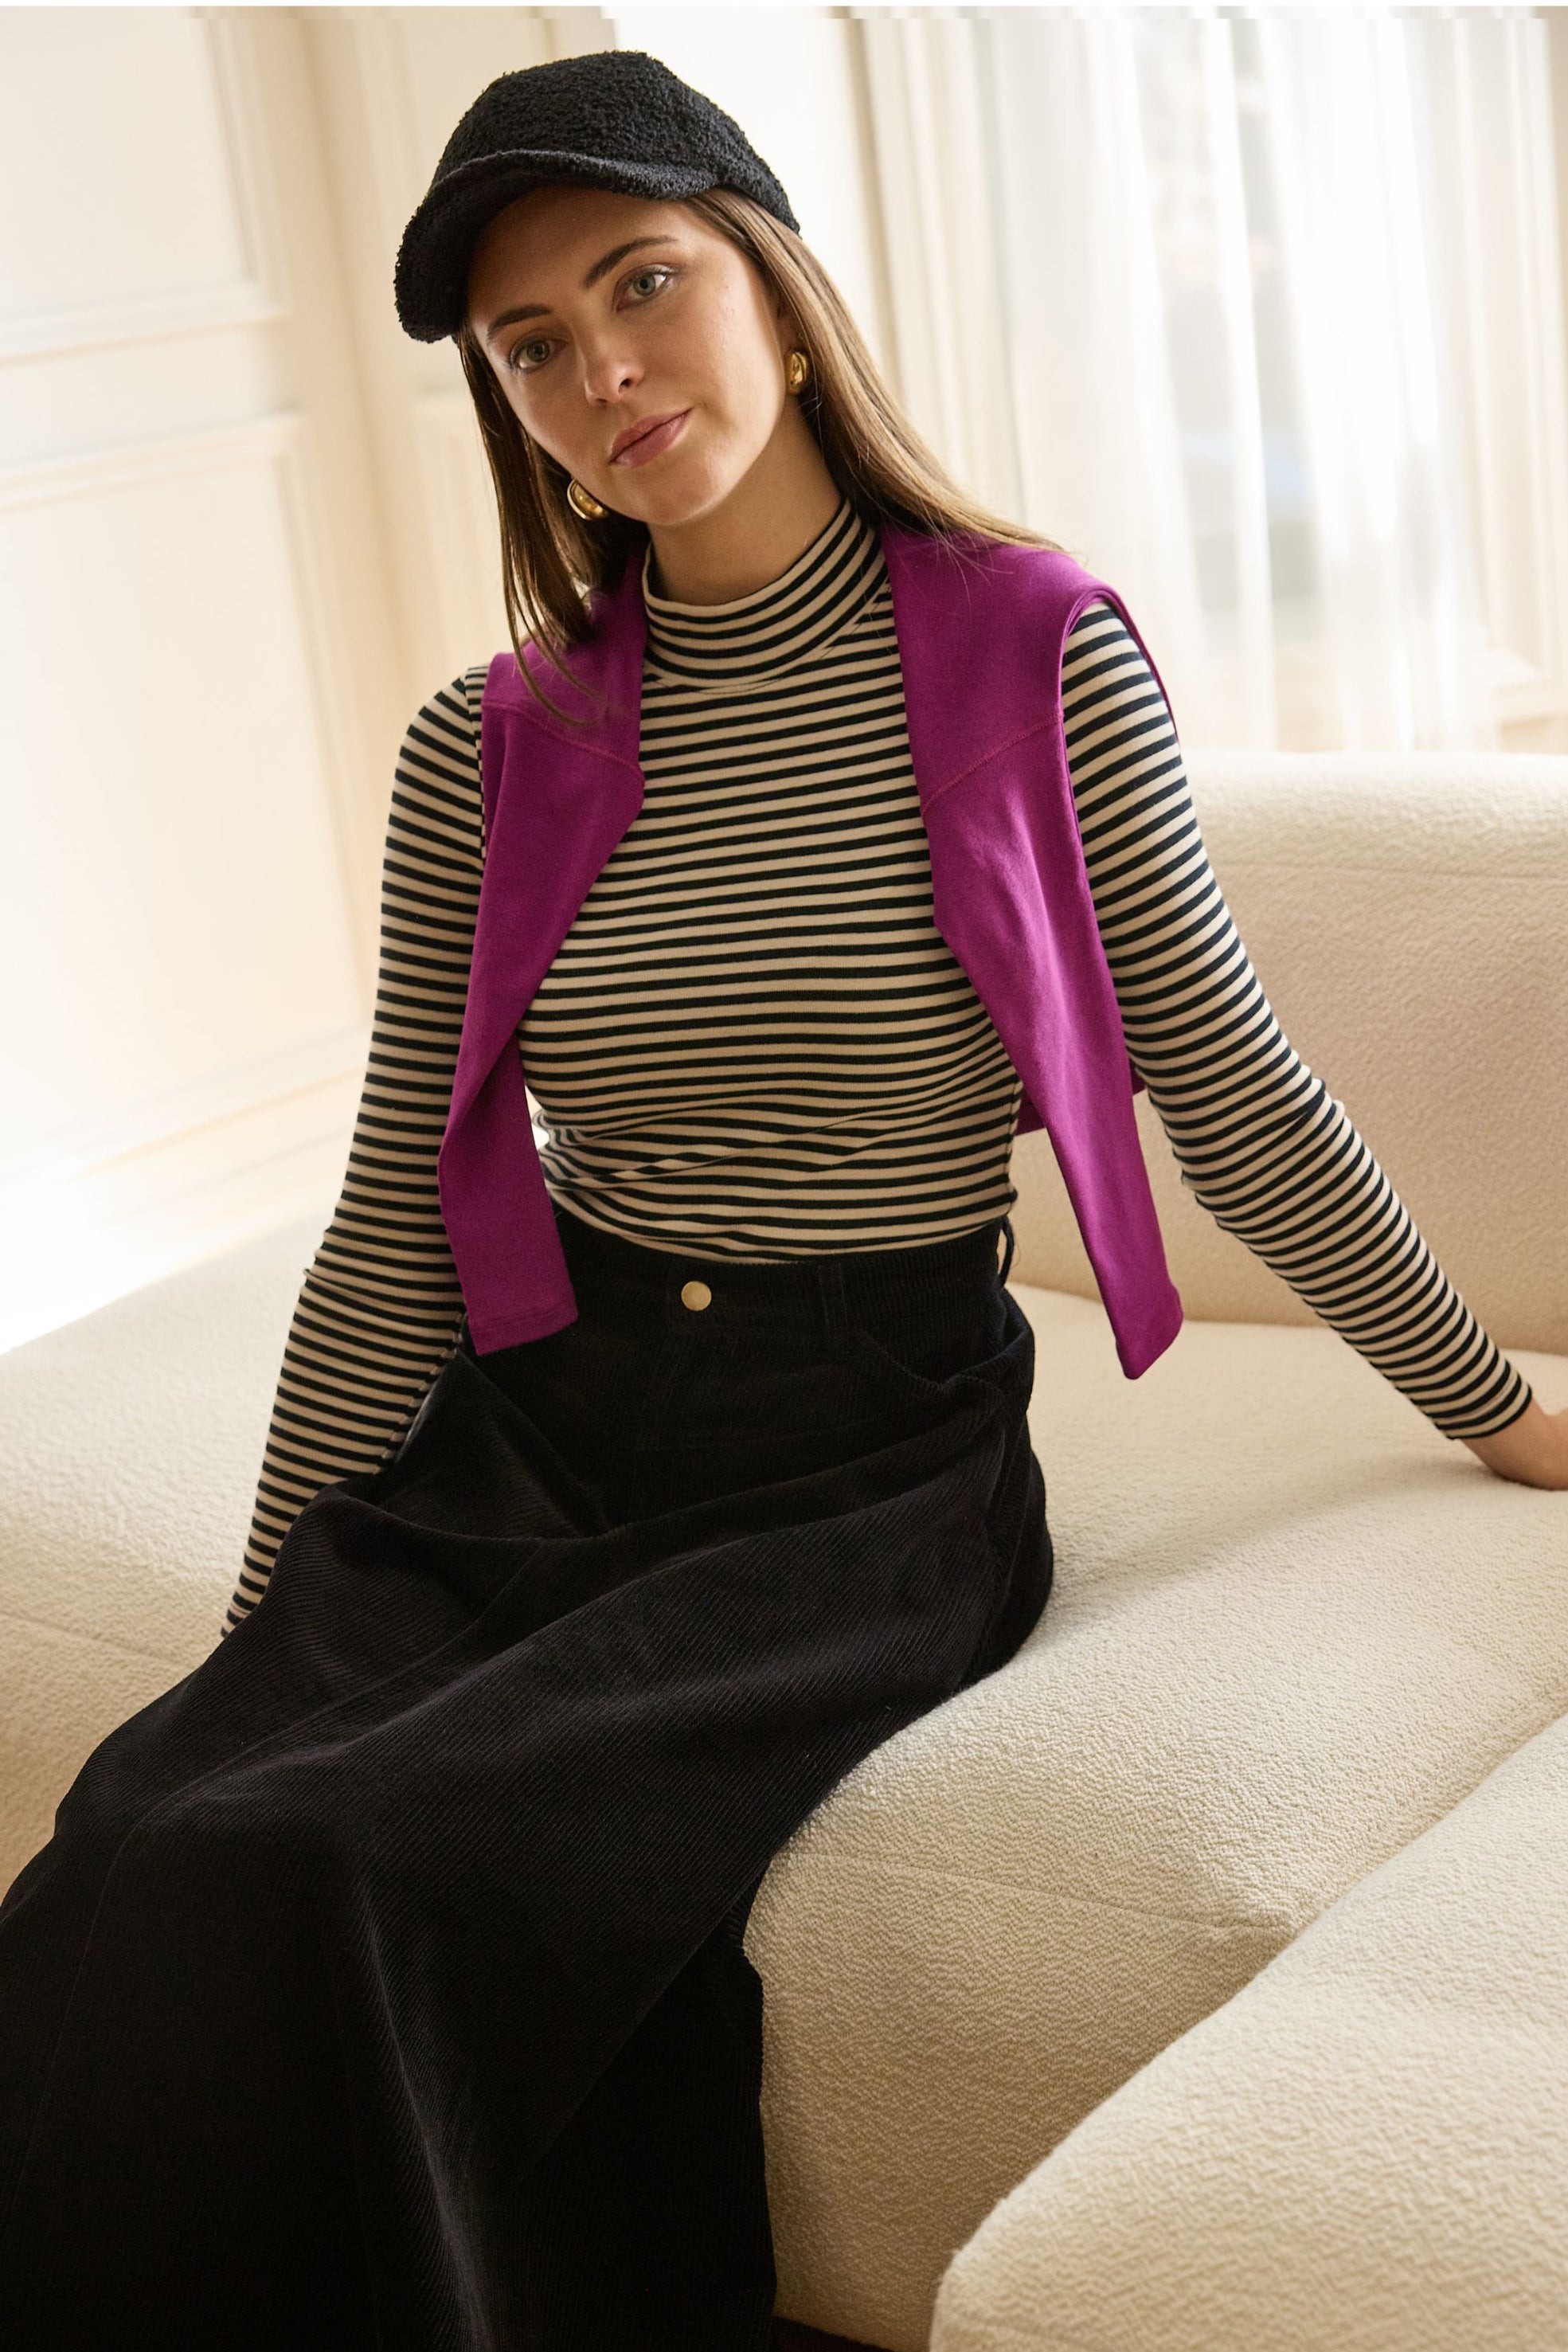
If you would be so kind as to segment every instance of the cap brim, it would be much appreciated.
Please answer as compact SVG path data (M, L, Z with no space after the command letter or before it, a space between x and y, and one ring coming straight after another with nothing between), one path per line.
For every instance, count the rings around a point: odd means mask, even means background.
M712 173L700 166L663 163L653 165L561 151L533 149L482 157L456 168L430 190L411 218L401 241L394 270L394 296L399 320L411 338L432 342L458 333L465 316L467 275L474 247L484 226L497 213L529 189L554 182L597 185L652 198L679 198L700 194L716 184Z

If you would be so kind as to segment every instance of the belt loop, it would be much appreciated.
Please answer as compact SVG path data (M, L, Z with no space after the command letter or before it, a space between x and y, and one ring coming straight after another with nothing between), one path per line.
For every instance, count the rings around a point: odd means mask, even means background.
M1007 1239L1006 1252L998 1275L998 1285L1005 1287L1013 1260L1015 1245L1015 1236L1010 1216L1001 1220L1001 1230L1005 1233Z

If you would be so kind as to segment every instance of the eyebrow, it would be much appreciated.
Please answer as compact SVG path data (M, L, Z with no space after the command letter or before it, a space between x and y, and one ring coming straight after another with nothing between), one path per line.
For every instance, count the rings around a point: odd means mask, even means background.
M591 267L581 282L581 291L591 290L602 276L632 251L655 245L667 245L676 241L672 236L645 236L628 240L606 252ZM486 341L491 341L503 328L534 316L549 314L550 305L535 304L517 306L505 310L491 320L486 331Z

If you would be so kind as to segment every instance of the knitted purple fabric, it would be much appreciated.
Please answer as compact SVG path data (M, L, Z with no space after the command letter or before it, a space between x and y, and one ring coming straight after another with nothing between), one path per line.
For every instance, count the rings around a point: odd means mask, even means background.
M1063 552L967 536L952 541L883 523L881 529L899 648L911 758L931 848L935 922L984 1003L1023 1086L1017 1130L1048 1129L1127 1378L1137 1378L1174 1340L1184 1315L1168 1271L1134 1112L1136 1089L1087 878L1063 735L1060 677L1065 640L1076 615L1097 595L1108 599L1148 656L1118 593ZM547 695L591 725L573 734L557 725L531 697L509 649L491 662L480 719L487 844L468 992L450 1111L437 1164L441 1202L476 1352L487 1353L563 1328L577 1311L533 1135L516 1033L592 883L641 807L644 785L638 760L645 619L638 565L630 562L617 587L594 596L595 635L567 657L580 697L528 646L524 652Z

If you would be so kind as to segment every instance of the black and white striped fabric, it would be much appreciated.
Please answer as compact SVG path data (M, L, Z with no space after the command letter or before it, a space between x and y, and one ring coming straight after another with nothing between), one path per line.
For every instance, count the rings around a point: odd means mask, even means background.
M910 759L891 597L877 533L846 501L821 537L773 583L732 604L692 607L653 593L650 547L643 581L648 623L639 759L646 777L644 804L595 881L521 1026L523 1066L549 1138L542 1161L549 1191L582 1220L658 1249L756 1260L932 1244L1005 1215L1017 1197L1008 1170L1021 1087L971 982L934 925L929 849Z
M795 564L760 591L727 605L694 607L660 596L644 565L643 808L591 889L518 1032L524 1069L549 1136L542 1156L551 1192L583 1220L681 1254L775 1260L823 1251L913 1245L988 1223L1012 1203L1008 1160L1020 1089L982 1007L931 920L929 858L911 775L888 583L875 530L846 502ZM1135 642L1102 599L1073 625L1063 662L1064 730L1089 878L1129 1050L1194 1196L1448 1436L1490 1434L1521 1415L1532 1393L1448 1280L1348 1114L1283 1036L1207 861L1168 707ZM435 1171L458 1045L484 852L478 725L486 664L435 692L409 726L395 772L383 875L382 964L366 1081L340 1199L305 1278L288 1337L231 1625L259 1600L282 1534L322 1486L385 1459L454 1344L463 1304L440 1213Z

